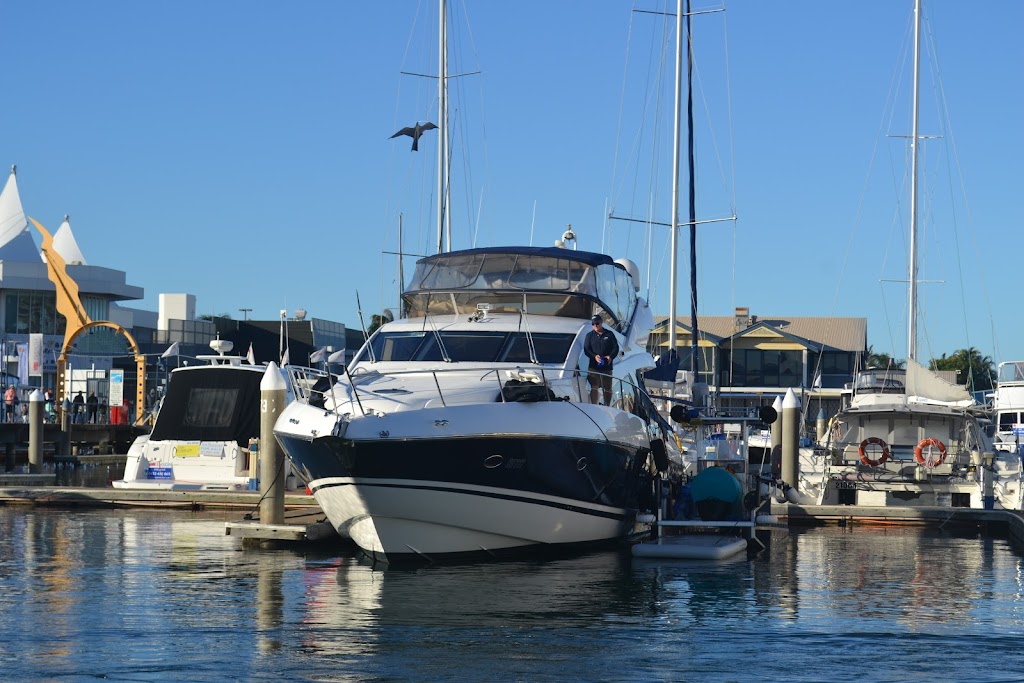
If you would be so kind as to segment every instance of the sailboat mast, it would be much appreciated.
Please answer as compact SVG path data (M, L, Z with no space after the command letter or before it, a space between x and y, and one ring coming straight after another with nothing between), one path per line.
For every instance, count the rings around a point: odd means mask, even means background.
M911 169L910 228L909 249L910 253L909 272L909 294L908 317L909 321L908 340L908 359L916 361L917 351L917 274L918 270L917 253L918 189L919 105L920 48L921 0L915 0L914 35L913 93L911 147Z
M678 277L677 259L678 247L679 206L680 141L682 74L682 42L683 0L677 0L676 27L676 73L674 119L673 170L672 179L671 244L669 346L670 353L676 353L677 299Z
M691 312L691 352L690 367L695 382L698 378L698 358L697 285L696 238L695 179L693 111L692 66L693 50L690 9L690 0L686 0L687 68L687 118L688 140L688 190L690 258Z
M446 0L439 0L439 46L438 87L438 165L437 216L437 253L445 252L445 223L447 168L447 87Z

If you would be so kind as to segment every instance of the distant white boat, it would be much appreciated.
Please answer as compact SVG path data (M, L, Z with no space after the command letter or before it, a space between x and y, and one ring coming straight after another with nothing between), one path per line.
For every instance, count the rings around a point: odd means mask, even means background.
M996 450L1017 453L1024 433L1024 361L1009 361L998 364L997 385L992 396L993 419L995 423L994 442Z
M129 449L123 479L112 482L114 488L148 490L237 491L255 490L258 451L250 446L260 435L260 384L268 368L244 363L241 357L219 355L199 357L205 364L174 369L151 434L138 437ZM290 463L286 461L286 476L293 475ZM211 345L230 343L216 339ZM289 388L288 400L294 397Z

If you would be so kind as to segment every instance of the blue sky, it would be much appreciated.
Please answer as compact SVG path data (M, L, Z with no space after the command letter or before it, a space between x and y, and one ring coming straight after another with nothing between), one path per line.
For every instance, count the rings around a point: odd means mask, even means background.
M56 2L4 3L0 164L16 164L26 213L55 231L66 212L88 262L127 271L129 283L145 287L146 299L131 305L155 309L159 292L194 292L200 312L275 319L284 308L357 326L356 290L366 317L397 301L398 216L402 215L405 253L431 253L435 237L436 131L427 134L414 154L408 138L388 139L398 128L436 118L435 82L400 72L436 74L436 2ZM869 343L900 358L906 356L905 287L906 269L904 150L909 121L907 45L912 11L911 0L841 2L733 0L725 13L694 18L699 84L695 108L698 167L698 220L737 215L738 220L699 228L700 311L723 316L744 305L755 315L867 316ZM666 229L657 228L650 269L642 226L604 219L605 213L669 220L670 77L654 78L665 44L665 20L631 9L663 9L666 3L450 0L451 73L481 72L453 80L453 247L552 242L572 223L581 247L631 258L650 273L654 312L666 315L669 307ZM1016 314L1019 205L1022 103L1020 76L1024 4L1006 0L979 5L937 0L925 6L926 58L936 49L942 92L930 69L923 79L921 134L943 136L922 144L927 160L922 190L921 279L941 281L922 285L921 359L973 345L997 361L1024 358L1024 324ZM680 305L688 305L686 233L680 252Z

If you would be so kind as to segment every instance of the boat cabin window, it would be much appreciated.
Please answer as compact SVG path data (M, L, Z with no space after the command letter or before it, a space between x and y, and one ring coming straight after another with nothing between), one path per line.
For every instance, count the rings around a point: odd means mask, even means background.
M184 420L184 424L190 427L225 427L230 425L238 401L239 391L233 388L194 387L190 391Z
M439 336L448 356L452 361L489 363L493 362L530 363L529 342L525 332L472 332L468 331L436 333L429 331L377 333L371 340L375 358L379 361L392 362L434 362L444 360L437 337ZM531 335L539 362L549 364L563 364L575 338L574 334L541 333ZM361 354L354 362L370 360L368 354Z
M1012 431L1015 424L1020 424L1021 421L1018 412L1000 412L998 417L999 423L998 427L999 431L1009 432Z

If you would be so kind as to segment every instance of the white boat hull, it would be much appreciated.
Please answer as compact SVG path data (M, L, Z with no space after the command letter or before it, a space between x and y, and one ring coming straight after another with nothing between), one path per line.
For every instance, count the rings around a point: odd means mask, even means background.
M439 555L504 554L511 549L599 542L626 536L632 529L636 511L599 505L588 505L575 500L496 488L414 480L385 479L369 481L347 478L316 480L309 487L330 520L344 520L336 528L342 536L348 536L371 557L391 561L407 558L433 559Z
M329 414L295 402L279 418L275 433L283 447L310 482L309 488L340 535L350 537L370 556L389 562L414 558L433 560L467 554L504 554L517 549L619 541L633 535L642 492L651 487L646 468L650 445L643 443L644 426L640 418L612 408L556 402L524 404L493 403L450 407L352 419L339 428L333 428Z

